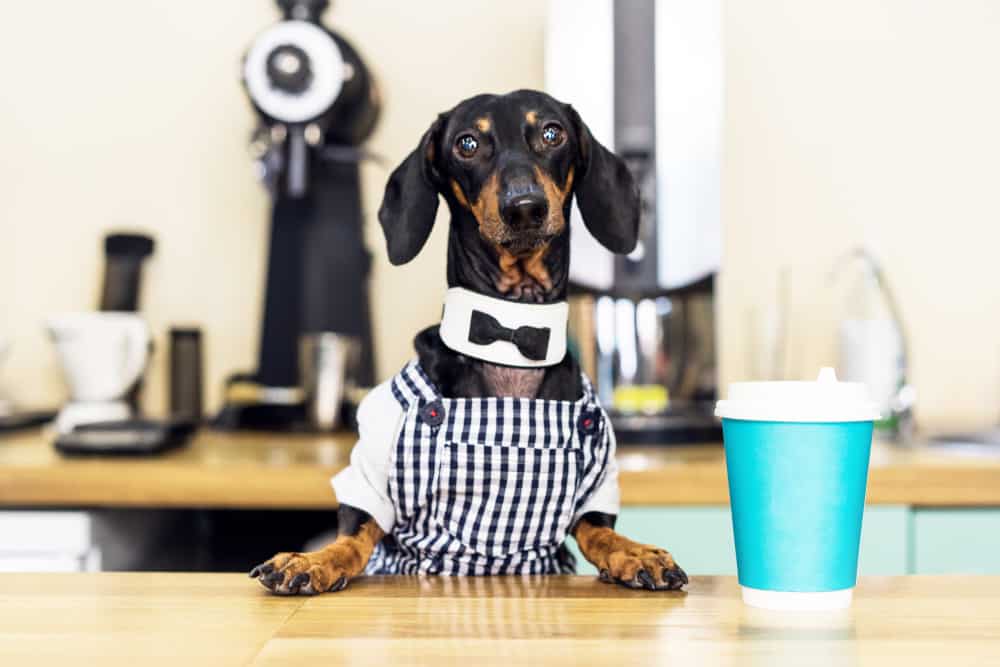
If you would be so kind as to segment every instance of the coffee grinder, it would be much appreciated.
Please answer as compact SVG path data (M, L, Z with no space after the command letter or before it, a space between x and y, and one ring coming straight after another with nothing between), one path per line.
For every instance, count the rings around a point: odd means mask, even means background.
M272 197L270 239L263 315L256 372L231 375L227 382L225 404L214 423L219 428L299 429L308 426L306 402L300 377L300 349L304 339L332 333L358 343L353 379L362 386L371 386L374 378L372 341L367 286L371 258L363 243L359 164L365 155L359 146L373 132L380 106L375 82L357 52L343 37L323 26L321 16L329 4L327 0L277 0L283 19L260 33L249 47L242 64L243 85L259 121L249 144L260 178Z

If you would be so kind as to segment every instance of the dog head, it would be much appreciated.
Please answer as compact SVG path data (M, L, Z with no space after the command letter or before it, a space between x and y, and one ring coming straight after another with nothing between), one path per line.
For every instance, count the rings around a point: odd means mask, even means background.
M439 194L444 196L452 212L448 262L449 285L466 287L484 293L528 301L548 301L564 298L568 264L568 219L574 195L589 232L611 252L628 253L638 240L639 194L626 165L594 139L574 109L541 92L523 90L504 95L482 95L467 99L436 119L417 147L390 176L379 214L392 264L404 264L416 256L428 238L436 215Z

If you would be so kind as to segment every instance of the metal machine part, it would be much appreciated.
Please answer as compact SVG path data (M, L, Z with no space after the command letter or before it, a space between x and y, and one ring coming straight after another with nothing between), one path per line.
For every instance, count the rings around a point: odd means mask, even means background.
M637 183L641 199L639 240L634 251L628 255L614 257L614 292L647 291L658 284L656 157L655 50L655 9L653 0L639 0L625 3L617 1L614 6L614 36L615 116L614 143L617 153L624 159Z
M720 427L712 412L716 396L715 307L711 280L681 291L636 299L606 295L585 298L576 304L578 315L571 320L575 326L574 335L585 370L595 378L599 394L611 417L620 441L668 444L721 440Z
M306 402L306 414L312 426L321 432L334 430L342 424L342 405L350 390L355 383L358 354L360 346L357 339L327 332L303 336L300 346L300 376Z
M340 94L345 76L344 62L339 48L331 33L309 21L291 20L281 22L267 29L258 36L245 56L243 72L244 81L249 97L261 113L274 121L289 124L299 124L318 119L332 106Z
M595 380L600 397L609 414L620 442L669 445L721 441L720 422L713 416L716 369L714 339L714 304L711 290L698 290L691 292L638 300L602 296L578 295L571 300L571 333L582 367Z
M717 273L721 263L721 226L720 217L722 96L723 86L722 9L720 0L593 0L584 4L570 0L550 0L546 36L546 89L557 98L572 104L585 120L594 137L626 160L639 186L643 207L638 247L627 257L614 256L595 242L583 228L579 212L574 209L570 278L576 285L599 292L648 294L684 288Z
M353 47L344 39L320 24L321 14L329 3L313 0L278 2L284 13L284 20L264 30L254 39L243 60L242 75L246 93L262 121L251 137L251 155L257 162L258 176L275 197L281 192L296 198L305 196L310 182L309 169L313 161L326 158L325 146L356 146L368 137L375 125L380 105L376 88L368 70Z

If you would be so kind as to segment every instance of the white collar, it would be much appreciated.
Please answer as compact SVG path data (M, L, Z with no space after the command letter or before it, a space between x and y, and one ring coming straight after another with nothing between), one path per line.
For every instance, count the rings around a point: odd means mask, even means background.
M561 362L566 355L566 338L568 314L568 303L564 301L546 304L522 303L483 295L467 289L456 287L447 290L440 330L440 336L445 345L455 351L487 362L525 368L552 366ZM548 328L550 333L545 358L540 360L529 359L523 355L515 344L505 340L498 340L485 345L470 342L470 324L474 310L488 314L506 328L513 329L524 326Z

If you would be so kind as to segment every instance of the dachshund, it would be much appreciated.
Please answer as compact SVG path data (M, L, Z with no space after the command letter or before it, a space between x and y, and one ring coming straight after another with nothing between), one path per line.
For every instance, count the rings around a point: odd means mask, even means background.
M548 304L566 301L568 287L570 210L574 198L589 234L613 253L628 253L637 243L640 212L639 191L625 163L595 140L575 109L539 91L521 90L504 95L482 94L466 100L436 118L417 146L390 176L378 216L386 238L389 260L395 265L407 263L421 251L432 229L441 196L451 213L447 252L447 283L485 296L522 303ZM555 365L525 368L492 363L456 351L444 344L438 325L417 334L414 344L421 369L443 396L459 398L502 397L575 401L583 394L584 383L578 363L569 352ZM338 510L339 533L335 541L319 551L281 553L250 571L267 589L280 594L309 594L340 590L362 573L380 541L393 539L368 512L342 502ZM614 530L617 515L596 511L585 513L566 531L574 536L584 557L598 568L601 580L637 589L676 590L688 583L688 577L666 550L632 541Z

